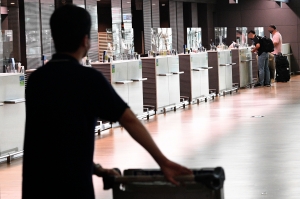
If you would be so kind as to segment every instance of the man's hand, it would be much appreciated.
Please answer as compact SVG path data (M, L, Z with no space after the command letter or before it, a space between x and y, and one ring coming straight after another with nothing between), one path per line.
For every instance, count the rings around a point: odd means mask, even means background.
M94 174L98 176L99 177L114 176L120 176L120 175L116 170L112 169L108 169L102 168L99 164L95 164L94 169Z
M178 164L168 160L165 164L161 165L160 164L161 168L165 176L165 178L173 184L177 186L181 185L178 183L180 182L175 181L174 177L178 176L187 175L191 175L193 174L192 171Z
M161 168L164 173L167 180L176 185L180 184L174 180L174 177L180 175L188 175L192 174L192 172L186 168L182 167L182 166L168 160L162 153L155 143L147 130L136 117L132 112L130 109L126 109L121 118L119 121L121 124L128 132L133 138L135 140L148 151Z

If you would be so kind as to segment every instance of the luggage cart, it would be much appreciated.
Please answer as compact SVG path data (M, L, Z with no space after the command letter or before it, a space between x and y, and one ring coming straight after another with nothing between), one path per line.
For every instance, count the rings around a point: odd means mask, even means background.
M160 170L129 169L124 171L124 175L120 177L103 177L104 190L113 189L113 199L176 199L191 199L195 198L200 199L224 199L223 186L225 179L225 174L223 168L218 167L216 168L206 168L193 170L193 175L183 176L179 176L174 179L184 184L184 186L177 187L167 182Z

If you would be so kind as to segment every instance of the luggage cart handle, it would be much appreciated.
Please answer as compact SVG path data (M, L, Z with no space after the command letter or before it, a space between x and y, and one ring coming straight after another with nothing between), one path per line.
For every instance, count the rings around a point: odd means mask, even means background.
M225 173L222 167L218 167L216 168L212 168L202 169L198 171L194 172L194 175L178 176L173 178L177 181L180 182L195 182L204 184L204 185L213 190L217 190L222 189L224 184L225 178ZM164 176L160 175L153 176L149 175L144 175L136 176L132 175L134 176L116 176L118 177L111 176L103 177L104 190L107 190L114 187L115 184L138 183L149 182L167 182L167 180ZM120 173L120 169L116 169L119 173Z
M283 56L290 56L294 54L291 53L287 53L289 54L283 54Z
M125 183L142 182L158 182L156 181L163 182L167 182L167 179L163 176L123 176L119 177L115 177L115 182L120 183ZM175 180L179 182L194 182L195 180L195 176L193 175L188 175L186 176L180 176L174 177Z

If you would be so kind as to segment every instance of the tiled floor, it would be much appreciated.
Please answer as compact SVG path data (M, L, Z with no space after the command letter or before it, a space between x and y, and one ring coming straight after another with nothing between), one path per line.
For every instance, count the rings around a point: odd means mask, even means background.
M173 160L192 168L223 166L226 172L225 193L225 199L257 199L261 198L276 199L300 199L300 172L298 168L300 164L300 133L299 129L300 123L300 76L296 76L288 83L278 83L269 88L245 89L236 94L218 98L214 101L190 106L185 110L179 110L175 112L170 112L165 115L157 115L145 123L155 140L165 154ZM157 168L156 164L146 152L138 144L134 142L124 129L116 128L103 133L103 138L96 138L95 161L106 167L117 167L121 169L134 168ZM13 199L20 198L21 188L21 174L22 160L16 160L10 165L0 164L0 199ZM111 191L103 191L101 179L94 176L94 185L97 198L111 199L112 195ZM265 116L255 118L251 116Z

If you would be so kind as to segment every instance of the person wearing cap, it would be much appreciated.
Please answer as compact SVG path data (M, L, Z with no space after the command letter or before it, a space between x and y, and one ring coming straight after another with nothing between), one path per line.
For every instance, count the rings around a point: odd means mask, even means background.
M274 55L278 55L282 50L282 36L278 31L275 25L271 25L268 27L268 31L272 34L272 39L274 46L274 51L270 53L269 57L270 59L269 66L270 64L270 77L271 79L275 79L275 72L276 66L275 62L276 56Z

